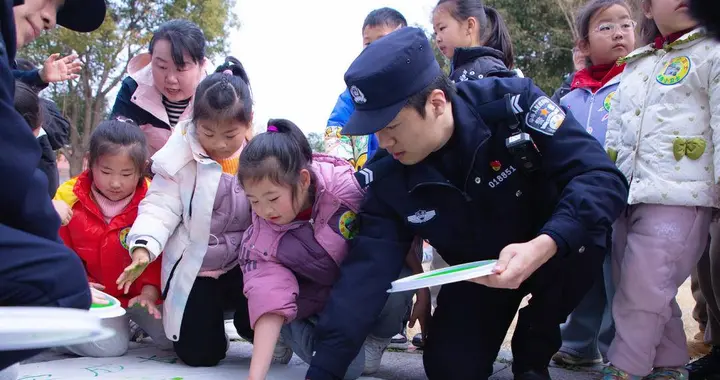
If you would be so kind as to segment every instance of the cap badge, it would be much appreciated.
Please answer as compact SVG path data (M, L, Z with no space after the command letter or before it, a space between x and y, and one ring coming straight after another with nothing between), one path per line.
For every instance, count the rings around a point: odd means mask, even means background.
M363 104L367 102L367 100L363 93L360 91L361 90L354 85L352 86L351 86L349 90L354 102L357 104Z

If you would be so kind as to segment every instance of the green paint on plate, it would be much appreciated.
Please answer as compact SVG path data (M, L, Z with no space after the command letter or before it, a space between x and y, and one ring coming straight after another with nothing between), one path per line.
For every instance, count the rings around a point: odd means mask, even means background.
M493 260L487 260L476 263L464 264L459 266L455 266L440 270L435 273L430 273L423 276L418 277L417 279L424 279L442 276L454 273L463 272L463 271L472 270L485 266L489 263L493 262Z
M94 303L91 305L91 309L97 309L110 307L115 305L116 303L112 298L108 298L106 299L110 302L109 303L104 305L102 304L98 304Z

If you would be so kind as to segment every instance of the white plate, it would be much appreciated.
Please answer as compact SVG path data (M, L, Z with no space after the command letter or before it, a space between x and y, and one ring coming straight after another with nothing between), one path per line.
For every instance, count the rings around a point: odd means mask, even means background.
M85 310L48 307L0 307L0 351L7 350L18 350L46 348L71 345L93 341L113 336L114 331L101 325L100 318Z
M386 292L391 293L412 290L451 283L458 282L489 275L497 262L497 260L486 260L456 265L427 272L420 274L407 277L397 280L391 283L391 288Z
M105 296L106 299L109 300L109 304L105 305L96 304L92 304L90 309L90 313L98 317L103 319L112 318L118 317L124 315L126 312L118 299L108 294L98 290L94 289L93 292L99 293Z

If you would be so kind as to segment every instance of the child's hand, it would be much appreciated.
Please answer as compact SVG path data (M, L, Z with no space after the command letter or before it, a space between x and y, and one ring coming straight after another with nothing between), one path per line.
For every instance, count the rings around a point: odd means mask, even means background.
M424 289L419 289L416 295L416 301L413 307L408 326L411 328L415 326L417 320L420 324L423 341L427 336L429 324L431 317L431 296L428 288L422 288Z
M150 262L150 254L145 248L140 247L133 249L132 256L132 264L125 268L123 272L116 281L119 290L124 290L124 294L127 294L131 285L143 272Z
M103 285L91 282L89 282L89 286L91 291L92 304L107 305L110 301L106 298L104 294L99 292L105 288Z
M131 299L128 303L128 307L132 307L135 305L139 305L139 306L147 309L148 313L156 319L161 319L162 316L160 311L156 304L159 297L159 292L153 287L149 286L145 286L141 294ZM152 290L147 289L151 288Z
M53 205L61 220L63 226L67 225L70 221L72 217L73 213L71 207L66 203L62 201L58 200L52 200Z

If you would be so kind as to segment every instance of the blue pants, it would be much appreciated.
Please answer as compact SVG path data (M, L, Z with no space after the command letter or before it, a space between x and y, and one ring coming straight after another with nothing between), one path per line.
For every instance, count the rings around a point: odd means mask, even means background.
M602 276L597 280L587 294L561 327L561 332L563 341L560 351L588 359L597 359L599 353L604 360L607 356L607 352L615 334L615 330L611 311L612 299L615 291L612 279L610 254L605 257Z
M82 263L78 256L59 242L47 240L7 226L0 223L0 306L33 306L89 309L91 300L87 277ZM0 351L0 370L37 354L43 350Z

